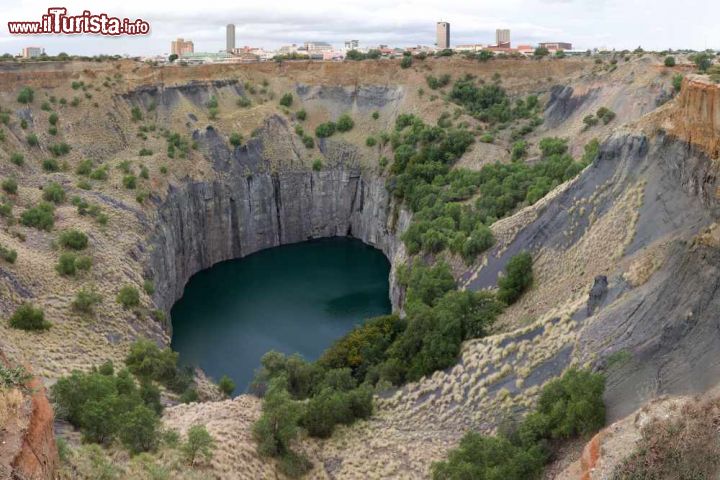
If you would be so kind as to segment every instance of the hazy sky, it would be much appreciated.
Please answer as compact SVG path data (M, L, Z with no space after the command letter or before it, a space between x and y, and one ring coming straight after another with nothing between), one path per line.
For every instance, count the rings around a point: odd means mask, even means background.
M623 49L641 46L647 49L688 48L720 48L720 0L698 0L673 1L667 0L399 0L268 0L256 1L240 0L219 2L198 0L124 0L120 2L82 0L0 0L0 52L18 53L23 46L36 45L44 47L49 54L61 52L90 55L100 53L143 55L169 53L171 40L178 36L193 40L197 51L217 51L225 48L225 24L236 23L236 46L250 45L268 48L311 40L326 41L341 46L345 39L359 39L362 47L381 43L395 46L432 45L435 40L435 23L440 20L451 22L451 44L493 42L495 28L510 28L513 44L546 41L570 41L576 48L605 47ZM121 17L142 18L151 24L150 35L137 37L65 36L16 36L8 34L7 21L38 20L50 6L67 7L70 14L79 14L84 10Z

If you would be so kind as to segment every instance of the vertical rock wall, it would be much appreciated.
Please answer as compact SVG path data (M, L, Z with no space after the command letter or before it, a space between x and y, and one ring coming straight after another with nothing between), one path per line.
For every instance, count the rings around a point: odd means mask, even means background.
M404 248L397 232L402 232L409 222L409 215L402 211L394 218L391 200L383 179L369 176L354 168L338 167L318 172L306 170L283 171L242 176L232 175L228 180L205 182L190 182L172 190L159 210L159 217L149 243L151 247L149 269L155 280L157 305L167 311L181 297L186 283L192 275L221 261L242 257L266 248L324 237L351 236L383 251L392 264L390 296L394 309L401 304L400 292L394 280L396 266L404 255Z

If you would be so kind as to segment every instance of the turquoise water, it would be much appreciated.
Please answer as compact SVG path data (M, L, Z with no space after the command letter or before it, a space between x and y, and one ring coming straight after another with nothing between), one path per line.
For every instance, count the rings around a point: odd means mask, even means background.
M180 363L199 366L216 381L225 373L237 383L236 393L243 393L249 384L263 354L271 349L290 354L296 352L313 361L335 340L369 317L385 314L391 311L388 280L390 264L381 252L357 240L342 238L331 238L300 243L265 250L241 259L222 262L193 276L186 286L183 297L171 309L173 331L172 348L180 353Z

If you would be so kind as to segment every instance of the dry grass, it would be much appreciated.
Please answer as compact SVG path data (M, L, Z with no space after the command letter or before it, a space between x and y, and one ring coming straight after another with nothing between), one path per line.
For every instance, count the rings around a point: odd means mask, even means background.
M7 423L17 418L19 409L23 400L22 392L17 388L5 388L0 390L0 431L8 429Z

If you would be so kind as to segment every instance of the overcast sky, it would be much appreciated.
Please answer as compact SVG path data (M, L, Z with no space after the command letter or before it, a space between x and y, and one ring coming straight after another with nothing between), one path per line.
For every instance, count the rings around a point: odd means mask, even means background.
M451 23L451 44L494 42L495 28L510 28L512 43L536 43L542 41L566 41L581 49L596 47L632 49L640 45L646 49L687 48L720 48L720 1L716 0L491 0L303 0L241 0L217 2L210 0L125 0L118 2L83 0L0 0L0 51L16 54L25 46L43 46L50 55L62 52L91 55L99 53L141 55L164 54L169 52L171 39L182 37L195 41L195 51L218 51L225 47L225 24L236 23L236 44L275 48L285 44L314 40L330 42L340 47L346 39L359 39L362 47L386 43L393 46L432 45L435 40L435 22L442 20ZM137 37L65 36L16 36L8 34L7 21L38 20L51 5L67 7L70 14L79 14L84 10L132 19L141 18L151 23L150 35Z

